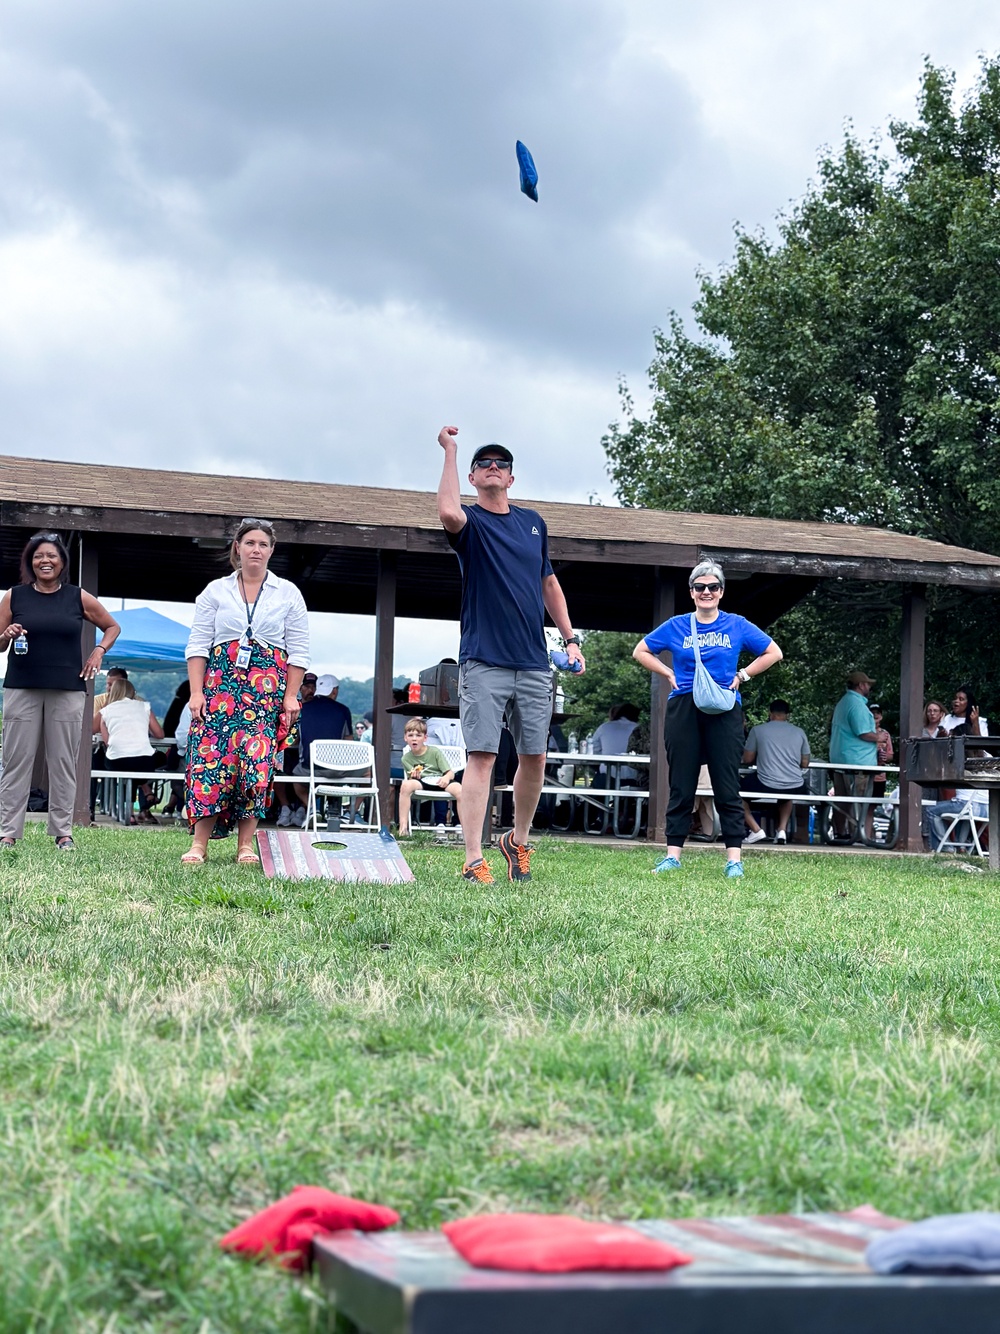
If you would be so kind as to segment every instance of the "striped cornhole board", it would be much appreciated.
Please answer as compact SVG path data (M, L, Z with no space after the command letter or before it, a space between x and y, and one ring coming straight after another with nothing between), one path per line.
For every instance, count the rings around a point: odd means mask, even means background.
M342 835L324 832L315 834L305 829L258 829L256 837L263 870L268 878L299 880L318 878L349 882L361 882L387 884L413 881L414 877L394 839L388 834L357 833L345 831ZM313 844L332 844L328 852Z
M631 1225L647 1236L669 1242L693 1257L693 1263L662 1273L599 1272L558 1274L521 1273L471 1268L440 1232L340 1232L315 1238L313 1262L340 1315L368 1334L470 1334L551 1334L555 1330L583 1334L897 1334L983 1334L1000 1329L1000 1274L874 1274L863 1262L867 1242L905 1224L866 1205L848 1212L639 1221Z

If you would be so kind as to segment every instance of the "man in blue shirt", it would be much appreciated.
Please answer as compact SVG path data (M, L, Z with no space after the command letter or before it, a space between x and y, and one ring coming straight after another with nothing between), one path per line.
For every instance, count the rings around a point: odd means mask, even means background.
M304 699L299 717L299 761L292 772L297 776L308 776L310 772L310 745L315 740L354 740L352 718L349 708L336 699L339 689L339 679L330 673L316 677L315 692L311 698ZM309 801L309 788L307 784L294 784L294 789L304 806L291 815L291 822L301 827L305 822L305 809ZM343 777L343 771L325 768L320 770L325 778ZM353 777L359 776L356 770L346 771ZM341 803L338 798L334 804L338 810Z
M514 828L499 840L510 880L531 880L529 831L543 783L546 750L552 711L552 681L543 621L547 610L563 638L571 662L584 662L561 588L548 559L546 525L537 511L510 506L507 494L513 482L511 451L494 443L475 450L469 480L478 495L476 505L462 505L457 463L457 427L444 427L437 438L446 455L438 495L438 514L463 571L459 693L461 725L469 757L462 786L465 851L464 879L485 885L493 882L492 874L482 855L482 831L504 716L520 760L514 781Z
M875 682L862 671L852 671L847 678L847 689L835 707L831 725L830 762L851 765L875 765L877 761L877 739L874 720L867 702ZM835 795L864 797L871 795L873 776L872 772L835 770L833 776ZM834 811L834 823L838 837L845 837L847 830L847 819L843 804L836 804Z

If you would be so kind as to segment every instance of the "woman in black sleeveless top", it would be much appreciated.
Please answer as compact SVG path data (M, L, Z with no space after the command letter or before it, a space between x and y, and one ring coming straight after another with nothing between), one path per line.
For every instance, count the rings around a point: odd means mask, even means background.
M56 533L36 533L28 542L21 557L21 584L11 589L0 603L0 652L15 646L8 658L3 697L3 771L0 777L0 849L13 849L23 832L32 772L39 745L43 744L49 775L48 830L61 851L75 850L71 832L87 687L119 633L119 625L92 595L64 581L70 560L62 538ZM82 666L82 631L84 619L104 631L102 640Z

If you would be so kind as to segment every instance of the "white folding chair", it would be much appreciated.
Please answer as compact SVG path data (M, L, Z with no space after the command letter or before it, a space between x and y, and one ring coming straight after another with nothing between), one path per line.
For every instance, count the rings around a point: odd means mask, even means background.
M978 855L987 856L989 851L983 848L979 835L980 826L987 829L989 825L988 816L979 816L973 813L973 801L967 800L963 808L949 817L949 822L935 851L939 854L946 846L950 849L965 849L971 852L973 848ZM968 824L971 835L970 839L949 841L957 826L964 822Z
M354 827L377 831L381 824L378 794L374 778L374 748L370 743L348 740L317 740L310 744L309 794L306 823L311 823L314 832L318 832L317 796L349 798L363 796L371 798L369 819L362 824ZM316 770L333 769L341 772L334 778ZM356 770L356 777L350 772Z
M445 758L449 769L456 774L464 770L467 762L467 755L465 747L441 745L438 746ZM418 801L437 801L452 802L456 801L456 797L442 789L438 790L420 788L411 794L411 804ZM412 814L417 815L415 809Z

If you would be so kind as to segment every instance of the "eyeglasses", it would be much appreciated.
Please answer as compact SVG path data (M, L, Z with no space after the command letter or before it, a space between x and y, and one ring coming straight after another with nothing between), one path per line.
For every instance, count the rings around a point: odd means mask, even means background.
M490 458L483 458L475 460L474 469L487 469L494 464L501 472L510 470L512 466L511 461L502 459Z
M253 517L245 517L240 523L239 528L242 534L253 529L258 529L269 533L273 533L273 526L271 522Z
M722 585L716 582L706 584L696 583L691 586L694 593L715 593L721 591Z

